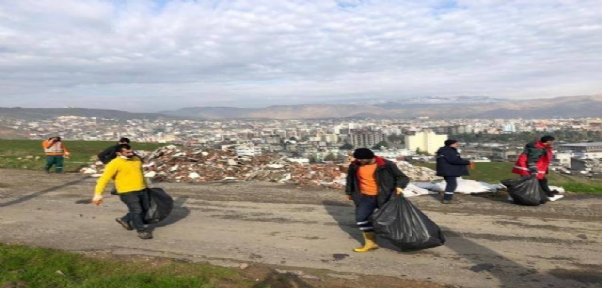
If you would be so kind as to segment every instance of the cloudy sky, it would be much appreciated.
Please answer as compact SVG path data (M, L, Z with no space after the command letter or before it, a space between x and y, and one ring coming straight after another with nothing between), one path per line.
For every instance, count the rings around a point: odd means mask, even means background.
M155 111L194 106L220 106L257 107L277 104L345 101L349 99L397 99L428 96L483 95L518 99L602 93L602 1L598 0L329 0L155 0L0 0L0 106L109 108L132 111Z

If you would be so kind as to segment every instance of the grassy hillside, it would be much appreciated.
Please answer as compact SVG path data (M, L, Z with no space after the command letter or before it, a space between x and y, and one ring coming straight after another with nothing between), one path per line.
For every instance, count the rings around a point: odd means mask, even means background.
M11 168L35 170L43 170L45 163L45 155L42 146L42 140L0 140L0 168ZM75 172L80 168L96 161L95 155L110 146L116 144L116 142L108 141L72 141L66 140L63 143L71 154L71 158L65 160L65 166L64 170L67 172ZM136 150L147 150L152 151L167 144L153 143L136 143L134 142L130 144Z
M97 259L77 254L42 248L32 248L21 246L0 244L0 287L88 287L93 288L128 287L163 287L167 288L176 287L227 287L223 283L229 283L233 287L270 287L266 286L259 286L255 281L238 273L236 269L213 266L206 264L193 264L177 262L172 260L157 260L151 263L144 261L113 259Z
M517 175L511 173L514 163L498 162L491 162L489 163L476 163L476 169L470 171L471 175L463 178L492 183L498 183L502 180L512 178L517 178ZM580 177L577 177L551 172L548 177L550 185L565 187L566 191L602 194L602 180L591 180ZM433 163L418 164L435 170L435 164Z

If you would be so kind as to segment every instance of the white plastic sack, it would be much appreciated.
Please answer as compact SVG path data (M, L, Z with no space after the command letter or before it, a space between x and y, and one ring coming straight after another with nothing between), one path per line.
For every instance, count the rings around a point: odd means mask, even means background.
M437 192L430 191L427 189L425 189L413 184L409 184L403 191L404 198L405 197L411 197L423 195L433 194L437 194Z
M268 168L275 169L280 169L284 168L284 165L280 164L270 164L266 165Z
M347 178L339 178L341 179L336 179L332 182L336 183L341 184L339 185L345 186L347 182L346 179Z
M562 194L563 193L565 193L566 192L564 188L559 186L549 186L550 190L554 191L555 190Z
M86 168L82 169L81 173L86 174L97 174L97 171L95 169L89 168Z

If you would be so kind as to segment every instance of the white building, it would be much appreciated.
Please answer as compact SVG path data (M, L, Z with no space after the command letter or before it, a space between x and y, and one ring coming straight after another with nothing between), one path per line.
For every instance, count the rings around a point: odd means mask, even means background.
M235 148L235 150L238 156L255 156L260 155L262 154L262 150L260 147L252 146L239 146Z
M571 153L571 156L574 157L586 159L598 159L602 158L602 142L588 142L586 143L568 143L559 145L558 151L559 150L566 153Z
M426 131L417 132L413 135L409 135L405 136L405 141L406 149L413 151L417 150L431 154L435 154L440 147L444 146L444 142L448 139L448 135L438 134L430 130L424 130Z
M326 134L321 137L322 139L322 141L324 141L328 143L337 143L339 139L339 136L335 134Z
M503 127L503 132L506 133L513 133L517 132L517 131L516 127L514 123L508 123L510 124L505 124Z
M554 159L557 160L560 165L564 167L571 168L571 162L572 154L570 153L560 153L560 152L554 154Z
M415 151L414 151L407 149L396 149L398 150L393 150L377 151L379 150L374 151L376 155L390 160L395 159L399 157L404 157L411 156L415 154Z

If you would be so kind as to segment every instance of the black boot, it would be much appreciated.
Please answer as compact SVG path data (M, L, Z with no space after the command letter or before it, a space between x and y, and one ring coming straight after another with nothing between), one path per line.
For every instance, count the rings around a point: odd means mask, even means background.
M137 234L138 232L138 237L141 239L152 239L153 237L151 233L146 231L138 231Z

